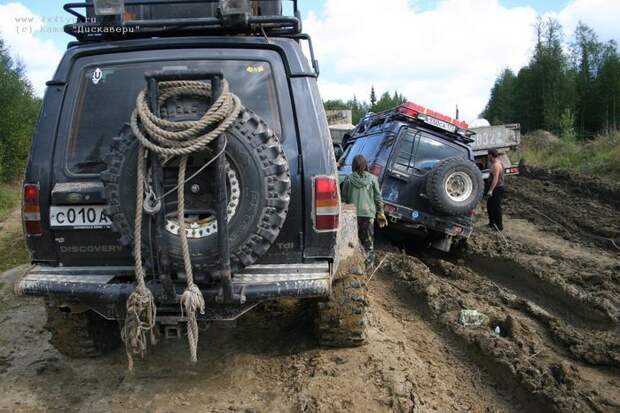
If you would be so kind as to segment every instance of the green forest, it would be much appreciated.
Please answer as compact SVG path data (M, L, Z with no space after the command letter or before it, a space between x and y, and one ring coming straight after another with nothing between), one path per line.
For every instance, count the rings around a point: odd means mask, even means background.
M30 146L31 136L40 108L40 100L35 95L31 85L25 75L25 71L22 64L11 59L9 52L1 38L0 40L0 91L0 111L1 115L0 120L0 182L9 182L21 176Z
M406 101L405 96L396 91L391 94L387 91L381 94L378 99L374 86L372 85L369 96L369 102L363 101L359 101L355 96L351 99L347 101L340 99L324 101L324 106L326 110L341 110L348 109L352 110L353 124L357 124L367 113L371 112L376 113L390 109L403 103Z
M564 39L562 27L555 19L539 20L536 25L536 42L528 65L520 69L517 74L506 68L497 78L491 92L489 101L481 115L493 124L520 123L524 133L541 129L553 132L564 138L586 138L617 131L620 125L620 59L617 43L613 40L602 42L593 29L580 22L571 39Z
M0 112L3 116L0 116L0 216L8 209L14 206L19 200L19 194L15 189L14 182L22 176L30 147L32 133L40 108L41 102L35 95L31 85L25 75L25 71L22 64L11 59L9 52L1 38L0 40Z

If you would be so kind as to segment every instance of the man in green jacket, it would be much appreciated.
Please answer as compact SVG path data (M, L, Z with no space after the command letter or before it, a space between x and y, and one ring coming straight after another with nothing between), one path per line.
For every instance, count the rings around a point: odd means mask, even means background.
M376 216L380 228L387 226L387 220L384 214L383 206L383 202L377 177L368 172L368 164L366 158L362 155L358 155L353 158L352 167L353 173L346 178L343 184L342 192L341 196L344 203L355 204L357 211L358 237L366 255L366 262L368 268L374 266L374 220Z

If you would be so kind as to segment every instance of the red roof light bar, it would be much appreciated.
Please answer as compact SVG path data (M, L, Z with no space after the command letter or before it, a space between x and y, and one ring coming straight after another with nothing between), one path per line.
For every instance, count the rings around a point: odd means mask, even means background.
M467 129L470 127L466 122L455 119L412 102L407 102L398 107L398 111L403 114L407 116L416 117L420 114L424 114L431 117L451 124L461 129Z

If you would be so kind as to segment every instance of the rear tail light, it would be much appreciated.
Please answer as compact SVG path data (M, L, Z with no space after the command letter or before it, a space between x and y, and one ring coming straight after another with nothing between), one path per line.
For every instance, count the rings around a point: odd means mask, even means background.
M506 168L505 171L506 174L519 174L519 168L517 167L509 167L511 168Z
M381 175L383 168L381 165L377 164L370 165L369 172L378 177Z
M328 177L316 177L314 183L314 222L316 231L333 231L337 230L339 225L340 203L338 189L338 182L336 178Z
M384 207L384 212L390 214L396 212L396 210L397 210L395 206L389 204L385 204Z
M39 198L39 185L35 184L24 184L23 201L23 218L26 235L31 236L41 236L43 232L42 229Z

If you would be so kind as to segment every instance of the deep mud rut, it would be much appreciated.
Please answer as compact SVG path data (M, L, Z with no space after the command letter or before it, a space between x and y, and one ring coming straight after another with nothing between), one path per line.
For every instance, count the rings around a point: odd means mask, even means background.
M510 214L503 237L484 229L482 217L466 256L457 259L410 247L406 255L398 246L382 245L380 255L388 257L369 285L371 304L369 345L352 349L325 349L318 347L312 333L311 313L295 302L270 306L271 312L260 310L249 314L235 325L215 324L201 335L198 365L189 365L186 341L164 341L129 375L123 350L97 360L68 360L51 347L44 327L45 311L40 300L16 298L10 285L23 273L24 266L1 275L0 284L0 411L89 411L218 412L231 411L322 412L345 411L401 412L490 411L620 411L619 253L599 238L617 238L620 213L606 203L589 198L602 223L608 223L611 232L602 233L596 225L584 227L569 213L562 214L561 221L547 205L542 212L560 224L575 225L582 232L568 231L531 212L537 205L540 184L549 189L545 198L569 209L571 198L555 199L550 193L580 199L575 192L566 193L560 185L520 177L512 180L506 208ZM461 309L477 309L488 317L486 324L466 328L457 322Z

